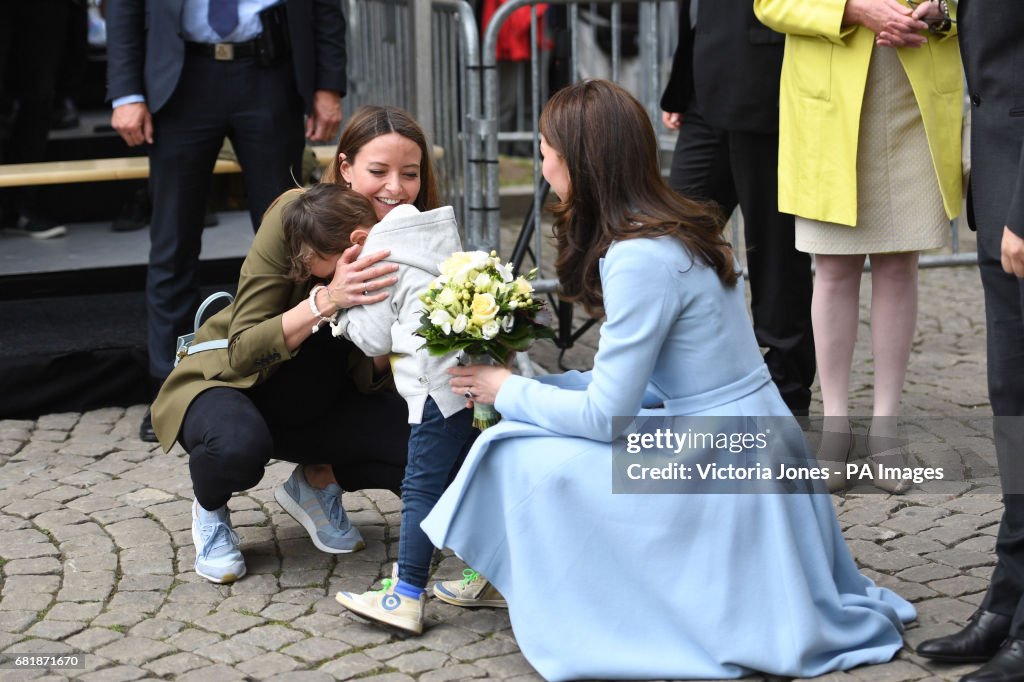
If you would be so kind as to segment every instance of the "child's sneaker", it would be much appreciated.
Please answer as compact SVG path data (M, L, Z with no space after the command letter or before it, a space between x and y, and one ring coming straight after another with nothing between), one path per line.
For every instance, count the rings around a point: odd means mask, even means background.
M467 568L463 572L463 579L437 582L433 588L433 593L436 598L453 605L464 607L479 607L508 608L506 600L488 580L472 569Z
M331 484L323 489L316 489L309 485L303 472L303 464L295 467L289 479L275 489L275 498L285 511L304 527L316 547L324 552L336 554L354 552L364 548L365 544L359 530L351 524L341 503L342 489L336 484Z
M231 583L245 575L246 571L245 561L239 548L239 540L231 525L229 513L226 505L215 511L207 511L194 501L192 509L192 535L196 550L195 569L197 574L215 583L222 584Z
M421 634L423 629L425 593L418 598L410 598L394 592L398 583L396 564L391 578L382 580L382 589L356 595L348 592L337 592L336 601L353 612L367 619L395 627L410 633Z

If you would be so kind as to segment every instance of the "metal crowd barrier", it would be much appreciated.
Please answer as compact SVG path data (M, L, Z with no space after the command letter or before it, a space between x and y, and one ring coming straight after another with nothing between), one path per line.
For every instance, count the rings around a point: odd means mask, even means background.
M548 69L551 52L539 48L544 32L537 5L564 9L563 44L568 43L567 53L559 56L568 63L566 83L589 77L605 77L620 83L646 107L665 153L674 149L674 136L661 125L659 99L668 75L677 39L678 5L672 0L508 0L493 14L481 40L474 13L465 0L343 0L347 3L350 86L344 109L350 113L363 103L393 104L413 112L434 144L444 149L442 158L436 163L444 202L454 205L467 248L506 252L501 242L499 142L529 144L533 159L533 200L511 255L518 267L528 259L541 270L536 289L553 296L558 283L545 275L541 214L548 189L541 176L536 122L548 95ZM521 130L499 130L499 93L510 85L500 81L496 50L499 31L516 9L530 7L530 58L526 80L530 89L526 102L516 102L526 123ZM975 253L960 253L958 224L952 223L953 253L921 255L920 268L975 263ZM571 332L572 305L558 302L560 346L567 349L586 328ZM623 55L622 28L636 27L636 56ZM598 49L596 35L599 28L611 37L607 52ZM733 243L739 243L739 220L733 219ZM625 9L635 22L623 18Z
M412 113L423 126L432 145L442 152L434 159L443 203L452 205L468 240L480 231L479 201L474 199L480 196L479 163L470 165L472 137L466 133L470 113L480 111L479 34L471 7L463 0L346 0L348 25L349 90L344 102L345 114L350 116L360 105L371 104L398 106Z
M547 70L549 55L542 53L538 46L538 3L534 0L510 0L499 7L486 28L481 51L483 78L483 118L478 127L484 136L483 150L486 161L483 186L484 226L479 241L500 250L500 201L498 155L499 141L530 141L533 159L533 200L512 251L511 261L522 271L527 257L538 268L539 276L534 288L549 296L558 320L556 343L563 353L598 321L592 318L574 330L573 304L556 299L557 281L546 275L541 213L549 188L540 173L539 138L536 124L548 94ZM564 82L575 82L587 77L603 77L617 82L631 92L644 105L656 130L664 136L659 104L661 92L668 75L677 38L677 3L652 1L632 2L555 0L548 3L546 18L554 8L564 8L562 46L566 53L558 55L564 61ZM511 14L521 7L530 7L530 112L528 129L514 132L499 131L499 91L508 85L500 84L495 52L499 31ZM624 56L623 29L627 26L622 14L625 7L635 19L636 56ZM597 36L600 29L608 39L602 47ZM520 367L527 374L529 367Z
M481 51L483 79L483 109L479 129L484 136L483 151L486 160L483 184L484 227L478 242L500 250L500 204L498 156L499 141L528 141L532 146L534 200L523 230L533 232L531 252L541 271L540 290L553 291L555 282L543 278L541 231L530 227L541 225L541 210L546 192L540 173L539 146L536 123L547 96L547 69L549 56L538 48L539 23L537 5L546 4L550 13L554 7L563 7L565 11L564 37L568 41L567 82L574 82L586 77L605 77L620 83L629 90L644 104L656 129L663 132L660 116L659 98L671 64L676 41L678 3L674 2L643 1L639 2L554 0L544 3L533 0L510 0L500 6L485 30ZM500 85L495 51L500 29L511 14L521 7L529 7L531 16L530 47L530 129L512 132L498 132ZM636 22L630 27L636 30L638 55L628 58L623 56L622 36L626 23L623 17L623 7L635 8ZM607 55L598 48L596 34L599 28L607 29L610 36L610 49Z

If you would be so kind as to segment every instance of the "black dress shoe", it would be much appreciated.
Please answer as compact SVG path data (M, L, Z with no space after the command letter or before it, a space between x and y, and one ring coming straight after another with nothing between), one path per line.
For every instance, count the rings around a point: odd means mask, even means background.
M937 661L953 663L985 662L992 658L999 650L1009 633L1011 618L980 609L973 614L967 626L957 633L923 642L916 649L917 654Z
M51 121L51 129L56 130L61 130L79 127L80 120L78 108L73 98L65 96L55 98Z
M112 230L118 232L136 231L145 227L150 223L152 208L147 188L143 187L137 190L128 202L123 205L119 214L112 222Z
M976 671L962 677L960 682L1024 682L1024 640L1018 639L1010 639L1003 646L986 664Z
M158 441L153 427L151 413L148 409L143 418L140 426L139 435L140 440L151 443L157 443Z

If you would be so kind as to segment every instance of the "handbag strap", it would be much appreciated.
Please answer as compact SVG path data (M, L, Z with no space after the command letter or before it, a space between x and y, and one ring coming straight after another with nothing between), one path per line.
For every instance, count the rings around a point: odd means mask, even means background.
M227 348L229 344L228 339L217 339L199 343L195 343L188 346L186 351L186 355L193 355L193 354L210 350Z
M214 302L222 298L227 298L230 305L234 301L233 297L229 292L221 291L210 295L202 302L198 309L194 319L194 331L197 332L201 324L202 318L208 306ZM201 345L205 344L197 344Z

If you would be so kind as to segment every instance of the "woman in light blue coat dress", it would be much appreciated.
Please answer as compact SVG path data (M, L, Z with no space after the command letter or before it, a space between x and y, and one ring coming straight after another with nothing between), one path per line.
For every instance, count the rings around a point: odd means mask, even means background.
M556 267L564 295L606 315L593 370L527 379L496 367L453 368L452 389L495 404L505 421L483 432L457 477L422 526L437 546L450 548L489 579L506 598L515 635L526 658L547 679L735 678L755 671L802 678L888 660L902 647L902 623L916 617L912 605L860 575L845 545L827 494L612 494L613 417L659 415L791 416L770 378L751 329L731 249L721 236L721 224L701 207L674 194L660 177L654 132L642 106L619 86L595 79L567 87L552 97L541 118L543 174L561 201L555 208Z

